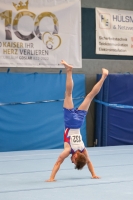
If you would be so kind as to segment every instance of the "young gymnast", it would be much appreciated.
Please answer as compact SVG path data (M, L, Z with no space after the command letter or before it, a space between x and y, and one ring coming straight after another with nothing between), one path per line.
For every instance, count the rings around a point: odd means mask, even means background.
M76 109L74 109L74 107L72 97L73 84L72 73L72 66L68 64L63 60L60 62L65 66L66 72L66 89L64 103L64 121L65 125L64 140L64 149L62 153L59 156L54 166L50 177L48 181L46 182L51 182L55 181L55 176L64 160L66 158L71 154L72 154L71 159L72 163L76 164L75 165L75 169L81 170L79 169L81 169L87 164L89 170L92 176L92 178L96 179L100 178L96 174L93 166L88 155L88 153L86 149L82 140L82 137L80 133L80 129L83 123L85 118L91 102L93 98L97 95L101 88L108 74L108 70L106 69L102 69L102 76L98 83L95 85L91 91L86 97L80 106Z

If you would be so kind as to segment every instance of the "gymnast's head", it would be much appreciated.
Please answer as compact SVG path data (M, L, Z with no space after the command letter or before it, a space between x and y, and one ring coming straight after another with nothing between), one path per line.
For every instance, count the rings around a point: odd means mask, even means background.
M81 170L86 164L86 158L84 154L79 152L80 151L75 152L71 157L72 164L73 162L75 165L75 169Z

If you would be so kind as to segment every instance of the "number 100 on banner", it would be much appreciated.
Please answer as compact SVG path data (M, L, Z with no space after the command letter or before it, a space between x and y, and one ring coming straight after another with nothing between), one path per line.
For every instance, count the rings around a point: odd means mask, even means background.
M63 58L69 60L70 59L70 63L75 63L77 67L80 67L80 42L79 45L79 50L77 47L77 41L80 40L80 34L77 34L77 37L73 37L73 33L78 33L79 24L80 20L73 27L72 25L76 20L75 16L72 22L69 20L73 12L73 8L76 9L75 5L79 5L79 0L74 0L70 3L66 3L62 0L58 3L62 4L62 8L52 0L50 6L47 0L45 5L42 5L42 1L39 0L35 2L31 1L21 2L21 0L18 4L9 0L7 0L11 3L0 3L0 58L2 59L0 65L4 64L8 66L8 64L12 66L13 63L22 67L22 65L37 66L43 65L46 67L61 67L57 61ZM67 53L64 49L65 48L66 50L69 43L70 45L68 50L76 53L76 57L73 59L68 58L71 52ZM69 11L69 15L65 15L65 11L67 14ZM76 51L73 50L75 44ZM80 19L80 18L77 14L77 18ZM31 9L28 10L30 5ZM13 59L15 59L15 63Z

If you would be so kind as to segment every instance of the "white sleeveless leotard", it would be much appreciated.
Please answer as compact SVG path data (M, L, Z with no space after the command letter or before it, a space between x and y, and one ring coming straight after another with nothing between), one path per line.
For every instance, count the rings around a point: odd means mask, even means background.
M69 144L71 148L71 154L75 153L78 149L80 152L84 152L83 151L85 148L84 144L82 140L82 136L80 132L80 129L72 129L66 128L64 134L64 142L70 143Z

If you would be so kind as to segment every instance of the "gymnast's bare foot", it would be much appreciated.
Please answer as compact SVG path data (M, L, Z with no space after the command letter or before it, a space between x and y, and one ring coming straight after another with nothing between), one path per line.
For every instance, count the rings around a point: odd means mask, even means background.
M103 68L102 69L102 74L105 79L108 75L109 73L109 71L107 69Z
M61 65L62 63L65 67L67 72L68 71L72 71L73 66L70 65L65 62L67 61L61 60Z

